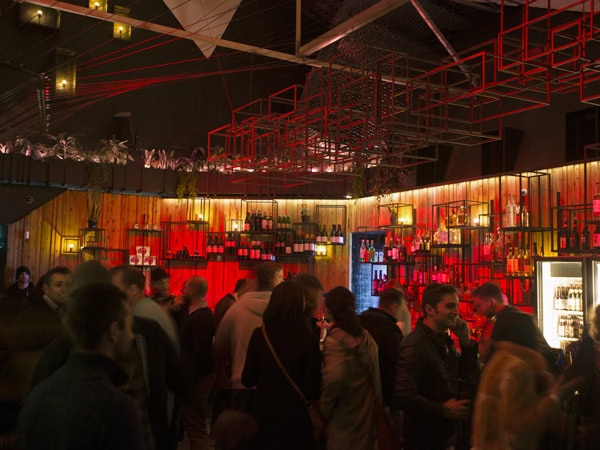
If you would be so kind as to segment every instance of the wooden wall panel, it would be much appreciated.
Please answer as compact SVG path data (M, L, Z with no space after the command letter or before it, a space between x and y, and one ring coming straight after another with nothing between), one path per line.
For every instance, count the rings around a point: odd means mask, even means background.
M347 212L345 227L347 245L340 247L328 247L328 256L315 259L312 270L328 290L338 285L348 286L351 254L350 233L361 227L377 227L386 213L379 205L390 203L412 204L417 210L417 224L431 230L439 226L432 214L433 205L451 201L472 200L488 204L493 199L495 215L501 213L507 201L507 194L515 194L518 200L518 177L506 175L396 193L379 199L373 197L354 200L276 199L278 215L289 215L293 222L299 222L303 205L310 211L312 221L316 221L316 205L345 205ZM79 230L87 226L86 205L87 192L67 191L34 211L28 216L9 226L6 277L7 283L13 283L15 268L22 264L29 266L35 279L55 265L75 266L78 258L62 253L63 238L78 236ZM210 199L202 210L202 201L181 200L122 194L102 194L102 211L98 227L106 229L106 246L113 248L128 248L127 229L131 229L136 222L141 229L144 224L164 226L167 221L181 222L201 212L210 223L211 230L218 232L230 231L231 219L244 219L247 210L258 206L253 202L246 202L240 199ZM561 206L590 202L600 179L600 163L590 161L585 175L583 163L547 170L551 179L549 184L530 189L529 196L542 195L541 209L530 203L532 216L544 214L544 226L550 226L548 217L556 201L556 192L561 192ZM241 269L237 263L210 263L206 269L187 268L171 270L173 292L178 293L187 277L197 274L207 277L210 287L210 302L213 303L232 288L238 278L253 276L251 271ZM334 209L322 212L321 222L326 224L329 233L332 223L338 224L342 219ZM297 273L309 269L303 265L285 265L284 272ZM543 243L546 256L551 254L551 235ZM175 252L185 244L176 239L169 242ZM552 189L552 197L547 201L548 189ZM29 231L29 240L24 239L25 231ZM110 265L118 264L119 260L112 259ZM260 205L260 209L267 210L266 203Z

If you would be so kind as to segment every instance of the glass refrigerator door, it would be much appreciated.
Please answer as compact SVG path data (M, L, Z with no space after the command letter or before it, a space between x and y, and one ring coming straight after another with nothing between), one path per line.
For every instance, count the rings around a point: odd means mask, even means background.
M592 309L597 305L600 304L600 260L590 259L591 267L591 279L588 287L591 291L591 295L587 292L585 296L588 302L593 302L590 304L584 305L585 312L589 314L593 313Z
M565 349L568 344L580 338L584 325L583 268L583 261L547 260L540 260L538 264L538 324L546 340L551 347Z

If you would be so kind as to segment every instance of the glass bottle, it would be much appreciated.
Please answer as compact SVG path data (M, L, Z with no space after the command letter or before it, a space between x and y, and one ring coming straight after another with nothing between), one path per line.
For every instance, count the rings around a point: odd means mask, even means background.
M595 249L600 248L600 224L596 224L593 235L593 246Z
M244 231L250 231L251 227L251 217L249 212L247 212L244 224Z
M590 248L590 237L591 237L588 225L586 222L585 224L581 234L580 241L580 246L582 250L589 250Z
M559 249L562 250L567 250L570 243L569 231L568 228L567 222L568 221L564 220L562 229L559 232Z
M529 227L529 213L525 204L523 203L520 210L520 226L523 227Z
M343 245L344 243L344 237L341 224L338 224L337 229L337 243Z
M570 236L570 244L569 246L571 250L579 250L579 245L580 241L579 236L578 221L576 217L573 222L573 225Z
M596 193L594 194L593 201L593 216L596 220L600 219L600 183L596 183Z

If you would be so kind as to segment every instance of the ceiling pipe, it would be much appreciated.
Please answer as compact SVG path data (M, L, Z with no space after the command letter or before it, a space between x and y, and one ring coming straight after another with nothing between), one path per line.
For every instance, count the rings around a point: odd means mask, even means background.
M380 1L363 11L309 42L300 48L299 54L305 56L310 55L341 39L351 33L374 21L397 8L407 3L409 0L380 0Z

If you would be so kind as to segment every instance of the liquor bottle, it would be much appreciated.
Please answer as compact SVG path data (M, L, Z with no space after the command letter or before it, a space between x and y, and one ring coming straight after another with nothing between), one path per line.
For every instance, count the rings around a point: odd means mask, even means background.
M373 295L376 295L378 292L379 281L377 271L378 270L374 270L374 274L372 280L372 291Z
M580 246L582 250L589 250L590 248L590 239L591 237L588 225L586 222L582 231L580 239Z
M389 242L389 238L386 236L384 239L384 244L382 249L383 255L383 261L388 262L389 260L389 250L390 248L388 244Z
M401 261L406 261L407 257L407 248L403 240L401 238L400 240L400 244L398 248L398 260Z
M523 202L522 205L520 209L520 226L523 227L529 227L529 213L525 204Z
M292 253L293 247L292 243L288 240L286 243L285 248L285 254L287 255L291 255Z
M456 209L454 208L452 208L450 218L450 226L457 226L458 224L458 217L456 213Z
M251 227L251 217L249 212L247 212L244 224L244 231L250 231Z
M373 240L371 240L370 243L368 250L368 254L369 262L374 262L375 256L375 249Z
M504 222L504 227L516 227L516 222L517 206L511 194L508 195L507 203L505 207Z
M399 257L399 248L396 240L392 239L392 245L391 249L392 261L398 261Z
M256 210L255 210L251 212L253 213L252 214L250 218L250 230L248 231L255 231L256 229L256 223L257 217Z
M223 240L224 239L220 238L218 240L217 248L217 252L219 255L223 255L225 251Z
M565 219L563 223L563 227L559 232L559 249L562 250L567 250L570 243L570 239L568 227L567 222Z
M523 248L517 248L517 257L516 255L517 262L517 266L516 275L520 276L524 276L526 275L525 268L525 252Z
M267 226L268 230L272 230L273 228L273 219L272 215L269 215L268 217L268 221Z
M264 215L260 210L259 212L259 222L260 226L259 229L263 231L266 230L267 230L268 225L267 224L268 218L267 220L266 212Z
M338 224L337 233L337 243L343 245L344 243L345 242L341 224Z
M326 225L323 225L321 233L322 237L322 243L327 243L328 241L328 235Z
M360 249L359 252L359 261L362 262L366 262L367 256L366 257L367 248L365 245L365 240L363 239L361 243Z
M524 252L523 258L524 264L524 270L523 275L526 276L531 276L533 273L533 258L530 253L529 248L526 248Z
M506 275L508 276L512 276L513 274L513 253L512 249L509 249L507 254L506 255Z
M600 248L600 224L596 224L593 234L593 248L596 249Z
M593 216L595 220L600 219L600 183L597 183L596 192L594 195L593 200Z
M576 217L573 222L573 225L570 236L570 246L569 244L570 249L575 251L579 250L579 246L580 242L579 236L578 221Z
M330 234L330 243L333 244L337 244L337 237L336 228L334 224L332 224L332 226Z

